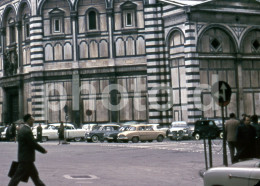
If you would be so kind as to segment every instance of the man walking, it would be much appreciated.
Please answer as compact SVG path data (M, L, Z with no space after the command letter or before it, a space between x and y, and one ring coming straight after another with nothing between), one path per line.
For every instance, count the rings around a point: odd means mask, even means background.
M37 128L37 141L42 143L42 128L40 123L39 126Z
M230 151L231 161L232 165L234 162L235 150L237 150L237 146L236 146L237 141L236 137L237 131L237 129L240 124L240 122L234 118L236 117L234 113L231 113L230 116L230 120L227 121L225 125L226 134L228 145Z
M41 152L42 153L47 153L47 151L34 140L33 134L31 130L32 125L33 127L34 118L30 115L32 114L26 114L23 119L24 119L25 125L19 130L18 137L18 160L19 164L17 169L14 175L11 179L8 186L17 186L22 179L27 176L31 177L32 180L36 186L45 186L45 184L41 181L39 177L38 172L34 164L35 158L35 150L37 150Z
M236 161L240 160L241 161L254 157L255 145L256 132L254 127L251 124L251 120L249 116L246 116L245 120L244 125L240 125L237 130L237 144L238 149L235 159L236 157Z

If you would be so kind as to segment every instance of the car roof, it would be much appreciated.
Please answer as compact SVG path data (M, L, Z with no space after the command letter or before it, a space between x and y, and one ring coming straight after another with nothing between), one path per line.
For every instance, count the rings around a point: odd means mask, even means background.
M47 125L57 126L60 126L60 123L52 123L50 124ZM67 126L71 126L69 125L74 126L72 123L63 123L63 125Z
M150 126L146 124L134 124L136 125L131 125L131 127L135 127L146 126Z
M173 121L172 124L187 124L187 122L185 121Z

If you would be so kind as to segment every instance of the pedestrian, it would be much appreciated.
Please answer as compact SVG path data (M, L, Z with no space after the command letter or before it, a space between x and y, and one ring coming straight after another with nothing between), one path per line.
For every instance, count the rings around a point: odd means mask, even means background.
M58 146L61 142L62 140L63 142L64 138L64 126L62 121L61 120L60 126L58 130L59 141Z
M245 118L244 125L242 125L238 126L237 131L237 153L235 157L235 162L239 161L243 161L254 157L255 143L256 132L254 127L251 124L251 120L249 116L246 116Z
M31 177L31 178L35 185L40 186L45 186L45 184L40 180L37 169L36 168L34 163L35 159L35 150L36 150L44 154L48 152L34 140L33 134L31 128L33 126L34 118L30 115L32 114L26 114L23 119L24 119L25 125L19 130L18 137L18 162L19 164L16 171L14 175L11 179L8 185L9 186L17 186L22 179L27 176Z
M41 143L42 143L42 128L40 123L39 126L37 128L37 141Z
M243 113L242 115L242 119L240 121L240 125L244 125L245 119L247 115L248 114Z
M255 128L256 132L255 147L255 158L260 158L260 125L258 123L258 117L257 115L253 115L252 117L251 115L251 119L252 123L251 123L254 128Z
M9 141L11 138L11 127L12 126L8 125L7 124L5 132L6 136L6 140Z
M14 141L15 143L16 141L16 125L13 123L12 122L10 129L9 133L10 131L10 140Z
M230 116L230 120L227 121L225 125L226 137L228 144L229 149L230 151L231 161L232 165L234 163L235 151L237 151L237 140L236 136L237 132L237 129L240 124L240 123L236 118L235 114L233 113L231 113Z

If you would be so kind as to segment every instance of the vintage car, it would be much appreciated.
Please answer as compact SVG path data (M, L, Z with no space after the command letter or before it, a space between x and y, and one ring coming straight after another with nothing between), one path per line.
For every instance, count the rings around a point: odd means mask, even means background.
M100 141L104 141L104 133L110 131L118 131L120 127L119 125L115 124L101 124L103 125L99 125L97 129L92 131L88 132L85 133L85 138L87 141L88 142L93 142L95 143Z
M94 123L90 123L92 124L82 124L82 129L86 130L86 132L89 132L94 130L98 128L98 124Z
M203 174L204 186L259 186L260 184L260 160L258 159L252 159L254 160L249 160L241 162L234 164L229 167L224 167L212 168L207 171Z
M167 138L168 136L171 140L175 140L190 139L192 136L192 134L190 129L187 123L188 122L182 121L175 121L171 123L171 127L172 128L168 129L167 134Z
M147 141L152 142L153 140L157 140L158 142L162 142L164 139L166 135L164 131L155 131L151 126L143 124L138 124L140 125L132 125L129 129L128 131L125 131L118 134L118 141L126 142L131 141L134 143L136 143L140 141L143 142Z
M192 135L196 140L201 140L199 139L206 138L204 139L211 137L209 138L214 139L221 136L222 135L223 137L223 131L215 124L214 120L197 120L195 123L194 127L194 131Z
M76 129L73 124L69 123L64 123L64 136L66 140L73 140L78 142L84 139L85 133L86 131L83 129ZM43 126L42 135L42 140L45 141L51 140L55 140L59 139L58 136L58 130L60 126L60 123L54 123L52 124L48 124L48 126L44 127ZM36 126L33 130L33 134L36 138L36 133L37 131Z
M163 131L166 133L166 132L169 128L168 127L164 127L159 124L147 124L147 125L152 127L154 129L152 130L158 131L156 130Z
M124 131L130 130L129 129L131 125L123 125L123 126L118 129L120 130L109 131L105 131L104 134L104 140L107 140L107 142L117 142L117 138L118 134Z

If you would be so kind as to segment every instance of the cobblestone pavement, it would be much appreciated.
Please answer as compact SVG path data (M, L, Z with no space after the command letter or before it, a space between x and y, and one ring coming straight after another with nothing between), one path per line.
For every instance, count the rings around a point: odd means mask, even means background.
M39 171L41 179L45 182L47 186L86 186L84 185L107 186L133 186L131 185L140 186L146 185L153 186L161 185L178 186L203 186L203 181L199 174L200 170L205 169L204 150L203 141L194 141L190 140L184 141L166 141L160 143L156 142L148 143L88 143L82 142L78 143L72 142L68 145L57 145L56 140L41 144L48 150L48 154L44 155L37 152L36 159L36 165ZM9 142L0 142L1 151L0 182L0 186L6 186L10 179L6 176L10 165L11 161L16 160L17 154L17 144ZM222 141L218 140L214 140L212 144L213 162L213 166L222 166ZM31 179L28 184L22 183L18 186L33 186Z

